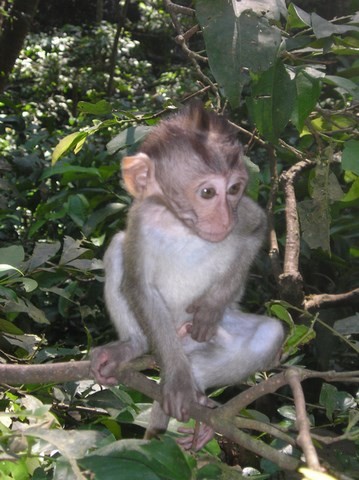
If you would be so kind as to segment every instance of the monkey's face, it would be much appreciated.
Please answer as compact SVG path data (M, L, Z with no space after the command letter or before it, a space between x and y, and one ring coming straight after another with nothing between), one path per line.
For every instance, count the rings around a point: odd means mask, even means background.
M177 214L180 219L196 234L204 240L212 242L219 242L224 240L232 230L237 221L237 208L246 185L247 178L242 175L242 172L232 172L227 175L217 174L209 174L198 181L194 180L188 184L183 194L185 201Z

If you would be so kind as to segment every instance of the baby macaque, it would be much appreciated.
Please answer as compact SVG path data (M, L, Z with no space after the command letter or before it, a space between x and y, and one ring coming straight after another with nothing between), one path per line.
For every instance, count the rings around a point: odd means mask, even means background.
M244 291L249 269L265 237L266 219L263 210L243 193L247 183L247 173L243 163L243 153L235 131L223 117L206 111L196 103L164 121L154 128L141 146L139 153L122 159L122 175L127 190L135 199L129 213L127 230L114 236L105 254L105 299L107 308L121 340L94 350L92 357L92 370L97 382L109 385L117 383L115 371L118 366L151 350L157 356L161 370L162 404L155 404L148 436L166 428L168 415L187 422L191 402L207 403L205 392L206 388L238 383L257 370L269 367L278 356L283 339L283 329L279 322L268 317L243 313L230 307L234 301L239 301Z

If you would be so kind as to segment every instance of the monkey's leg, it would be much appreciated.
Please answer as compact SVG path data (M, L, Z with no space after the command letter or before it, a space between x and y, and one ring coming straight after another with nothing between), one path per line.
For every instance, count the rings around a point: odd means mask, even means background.
M145 433L144 438L146 439L150 439L162 433L165 433L167 429L169 421L169 417L162 409L160 404L156 401L154 401L151 411L150 417L150 421Z

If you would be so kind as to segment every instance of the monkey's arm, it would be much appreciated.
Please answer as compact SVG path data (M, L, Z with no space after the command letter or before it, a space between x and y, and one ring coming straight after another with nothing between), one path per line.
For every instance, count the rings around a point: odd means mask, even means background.
M232 265L223 273L218 275L218 279L213 284L206 292L197 299L186 309L188 313L193 313L193 322L191 330L191 335L193 339L199 342L204 342L209 340L215 335L218 325L222 318L225 308L236 299L238 302L243 295L250 267L254 260L264 239L266 231L266 217L264 211L253 201L247 197L243 197L238 206L238 221L233 232L229 240L234 246L236 253L236 257ZM223 255L228 247L224 246Z
M165 413L182 421L188 421L189 404L197 399L197 395L189 361L183 350L181 342L177 334L175 322L171 311L157 286L157 273L155 269L158 262L152 258L152 254L146 249L152 239L144 233L141 228L142 215L150 216L152 212L145 206L132 212L127 231L124 246L124 273L121 285L121 291L136 319L149 341L150 346L154 351L159 361L161 369L161 379L163 398L162 407Z

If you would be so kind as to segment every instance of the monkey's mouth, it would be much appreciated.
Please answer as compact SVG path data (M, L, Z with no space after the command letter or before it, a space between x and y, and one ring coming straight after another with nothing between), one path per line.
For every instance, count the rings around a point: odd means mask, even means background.
M231 231L231 229L227 229L223 231L218 232L210 231L206 231L199 229L197 229L197 233L202 239L213 243L217 243L223 241L228 236Z

